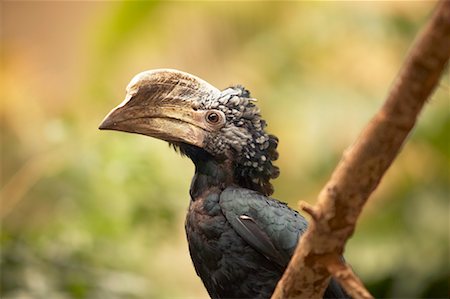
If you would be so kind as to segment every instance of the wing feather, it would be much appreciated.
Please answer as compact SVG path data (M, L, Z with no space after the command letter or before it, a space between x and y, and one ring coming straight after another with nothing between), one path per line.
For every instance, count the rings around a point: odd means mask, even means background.
M236 232L251 246L260 253L283 269L286 267L295 248L300 234L305 230L307 225L305 219L295 211L291 209L285 204L254 191L241 188L230 187L223 191L219 202L223 213Z

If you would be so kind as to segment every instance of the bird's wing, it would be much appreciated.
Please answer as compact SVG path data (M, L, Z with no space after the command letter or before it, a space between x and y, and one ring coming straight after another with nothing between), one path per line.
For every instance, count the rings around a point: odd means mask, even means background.
M268 259L274 262L283 269L289 261L290 257L282 251L275 247L275 246L269 235L256 223L254 219L250 217L245 215L235 216L230 216L228 220L231 224L237 233L247 242L256 249Z
M245 241L268 259L281 267L283 272L293 254L299 238L307 228L307 221L297 212L291 209L285 204L274 199L264 196L259 193L252 190L242 188L230 187L221 192L219 204L226 218L233 228ZM336 281L332 278L324 294L324 298L350 298Z
M236 232L251 246L270 260L278 265L283 269L286 267L295 248L299 237L305 230L307 226L306 220L297 212L291 209L285 204L271 198L266 197L255 191L243 188L229 187L222 192L220 198L220 206L226 218Z

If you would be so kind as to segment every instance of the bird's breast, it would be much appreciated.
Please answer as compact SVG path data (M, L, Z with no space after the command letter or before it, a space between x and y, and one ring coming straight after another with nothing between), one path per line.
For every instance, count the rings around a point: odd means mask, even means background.
M211 193L205 196L197 198L191 202L185 224L190 254L197 273L202 280L211 298L232 298L241 297L265 298L269 297L281 273L275 270L262 255L257 252L242 239L234 230L222 213L219 203L220 193Z

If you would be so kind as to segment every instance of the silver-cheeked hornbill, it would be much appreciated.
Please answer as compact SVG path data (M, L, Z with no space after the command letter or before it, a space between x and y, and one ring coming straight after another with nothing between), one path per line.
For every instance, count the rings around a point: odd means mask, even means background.
M166 69L141 72L133 78L127 87L125 100L108 114L100 125L100 129L121 131L146 135L167 141L176 149L191 159L196 166L190 189L190 203L185 225L190 254L197 273L202 280L211 298L270 298L292 255L299 239L307 227L307 222L299 213L291 209L284 203L269 197L274 192L270 180L279 176L279 169L272 162L278 158L277 148L278 138L265 132L266 123L261 117L260 112L249 92L241 86L234 86L221 91L199 78L181 71ZM335 281L331 280L323 298L347 298L346 294Z

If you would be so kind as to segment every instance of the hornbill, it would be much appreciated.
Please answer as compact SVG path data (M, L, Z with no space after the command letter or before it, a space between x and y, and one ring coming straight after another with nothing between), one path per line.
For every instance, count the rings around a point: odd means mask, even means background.
M293 253L299 238L307 228L307 221L297 212L291 209L284 203L269 197L274 192L270 180L279 176L279 168L272 163L278 158L277 148L278 138L265 132L266 123L261 117L260 112L249 92L243 86L233 86L221 91L203 80L190 74L176 70L159 69L140 73L133 78L127 87L125 100L106 116L99 128L103 130L115 130L146 135L167 141L178 151L192 160L195 166L195 172L190 189L190 203L185 225L190 254L196 271L212 298L270 298ZM324 298L347 298L346 294L338 283L332 279L324 294Z

